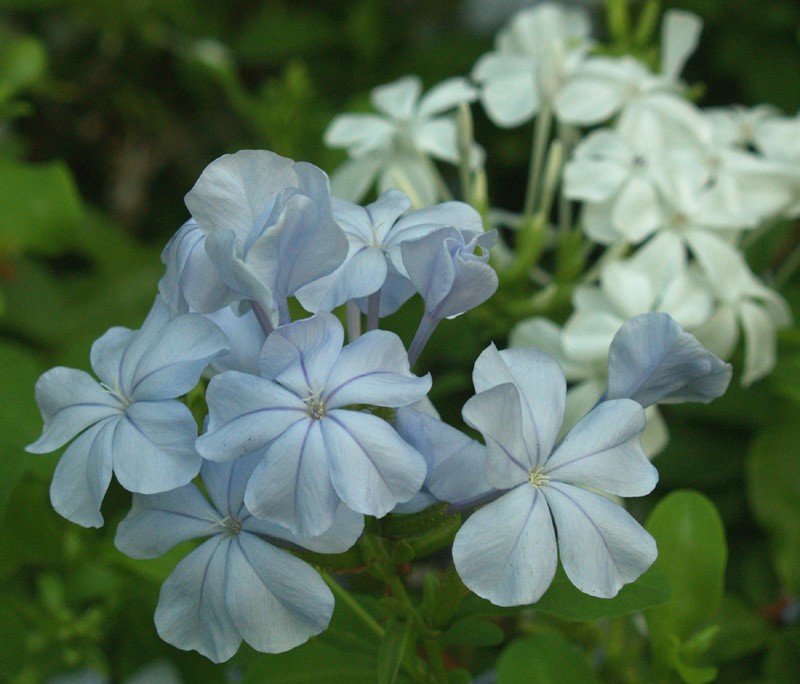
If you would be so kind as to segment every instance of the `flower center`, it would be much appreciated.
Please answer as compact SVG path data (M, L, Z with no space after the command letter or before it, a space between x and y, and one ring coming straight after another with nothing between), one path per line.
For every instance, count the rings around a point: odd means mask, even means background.
M224 532L230 536L236 536L242 531L242 523L238 520L230 516L228 516L217 523L224 531Z
M537 488L546 485L550 481L550 477L544 473L542 468L538 468L529 472L528 480L530 484Z
M314 390L308 388L310 395L302 400L307 404L307 413L312 420L321 420L327 413L325 405L321 397L324 387Z
M123 409L127 409L131 405L132 401L129 397L125 396L121 389L117 388L115 382L115 388L113 388L104 383L100 382L101 387L107 392L113 396L123 405Z

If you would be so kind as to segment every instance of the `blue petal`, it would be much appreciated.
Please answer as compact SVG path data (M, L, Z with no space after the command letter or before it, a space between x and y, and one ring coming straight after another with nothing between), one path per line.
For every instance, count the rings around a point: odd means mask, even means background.
M203 457L215 461L226 461L261 449L297 421L307 417L306 406L298 397L270 380L236 371L227 371L210 379L206 394L209 410L208 431L197 439L196 447Z
M298 396L307 397L313 389L324 387L334 363L342 348L344 333L342 325L336 317L329 313L323 313L280 327L269 336L261 352L260 363L261 375L279 383Z
M620 496L642 496L652 491L659 480L657 472L647 458L641 446L640 437L646 425L644 411L640 405L631 400L621 399L602 402L572 428L556 450L545 463L543 472L554 480L586 486Z
M243 529L257 535L288 541L294 544L318 553L341 553L352 547L358 539L363 531L364 525L364 516L351 510L344 504L340 502L336 511L332 524L326 532L318 536L309 538L299 538L283 527L274 523L251 516L243 518Z
M240 520L247 513L242 511L245 491L249 480L254 470L263 457L264 449L241 456L235 460L220 463L204 459L201 469L201 477L208 493L217 511L226 516L232 517Z
M171 491L152 495L134 494L132 509L118 526L114 543L118 549L130 557L144 559L157 557L184 541L221 532L222 528L215 526L215 522L225 518L208 501L196 485L192 483Z
M296 423L267 448L263 459L253 472L245 493L245 506L254 515L286 527L298 536L306 537L318 536L330 528L340 500L332 485L327 456L319 421L307 419Z
M101 527L103 523L100 507L110 482L112 473L111 450L111 440L118 417L104 419L81 434L64 452L56 467L50 487L50 499L55 510L61 515L69 520L85 527Z
M199 314L182 314L166 323L152 340L150 345L141 355L130 377L129 396L136 401L143 400L149 401L174 398L187 393L196 385L210 360L229 349L226 335L212 322Z
M114 473L122 486L129 491L146 494L160 493L185 485L199 473L202 459L194 447L197 431L196 423L188 407L176 400L153 402L136 402L130 405L125 413L116 424L112 443Z
M111 416L119 415L123 408L122 402L109 392L104 390L87 372L63 367L56 367L43 374L37 381L35 388L35 396L44 421L43 432L39 439L25 448L30 453L46 453L57 449L89 426Z
M515 488L498 499L475 512L462 526L456 536L453 546L453 557L457 572L468 588L497 605L508 606L534 603L544 594L555 574L557 563L556 540L549 510L541 491L526 483Z
M412 447L402 440L389 425L377 417L368 414L335 409L320 421L327 449L333 484L339 496L352 510L377 517L383 516L398 503L409 499L420 490L426 474L426 464L424 458Z
M486 447L443 422L409 407L401 407L397 413L396 428L401 437L419 451L427 460L428 470L425 485L439 500L455 503L463 502L485 493L493 488L485 476L487 454Z
M411 374L407 354L402 342L396 334L386 331L376 330L366 333L342 349L329 375L323 399L327 408L338 408L354 404L367 404L392 407L404 406L416 402L426 395L431 386L431 379L429 374L421 378Z
M216 534L181 560L162 586L155 614L155 622L158 634L165 641L182 650L195 650L216 663L224 662L234 655L241 642L241 637L231 618L224 595L229 582L228 562L232 538Z
M330 590L319 575L311 566L288 553L272 546L250 533L242 532L232 546L229 555L225 596L231 619L246 642L260 652L279 653L296 647L327 628L334 609L334 598Z
M542 488L555 520L562 564L568 577L579 590L594 596L609 598L615 596L624 584L634 581L653 564L657 555L656 543L650 535L621 507L599 494L566 484L552 482Z
M230 369L255 375L259 375L259 356L266 338L263 330L251 308L241 315L237 315L231 306L205 315L220 328L227 337L230 351L212 360L210 367L213 372L220 373Z
M123 357L138 332L122 327L112 327L92 344L90 356L91 366L97 376L103 383L117 391L121 391L120 369Z
M704 348L695 337L685 331L666 313L650 313L634 317L625 323L616 334L609 350L609 384L608 399L631 398L645 407L660 401L678 402L687 401L709 402L724 393L730 381L732 368Z
M492 486L502 489L512 487L527 481L529 472L536 467L538 456L535 444L525 440L522 422L522 405L518 389L511 383L506 383L475 395L467 401L462 410L462 414L466 423L481 432L486 442L485 476Z

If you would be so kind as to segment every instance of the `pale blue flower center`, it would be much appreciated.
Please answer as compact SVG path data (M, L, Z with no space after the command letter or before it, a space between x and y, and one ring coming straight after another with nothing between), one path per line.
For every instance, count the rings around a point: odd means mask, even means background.
M327 411L321 396L325 388L323 387L314 390L308 388L310 395L303 400L307 407L307 413L312 420L320 420L326 415Z
M100 384L102 388L116 398L122 405L123 410L127 409L133 402L133 400L125 395L119 387L115 385L114 389L106 384L101 382Z
M242 531L242 522L232 516L228 516L223 519L219 520L216 524L221 527L224 533L230 536L236 536Z

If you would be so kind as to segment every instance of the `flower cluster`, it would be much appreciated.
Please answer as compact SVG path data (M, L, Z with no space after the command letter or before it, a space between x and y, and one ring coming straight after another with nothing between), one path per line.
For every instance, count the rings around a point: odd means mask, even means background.
M68 445L52 477L51 500L59 514L85 527L103 525L101 505L112 476L132 495L132 508L117 530L116 546L133 558L153 558L184 542L199 539L162 586L154 623L164 641L222 663L245 642L265 653L285 652L327 629L338 586L299 555L344 553L362 539L366 518L413 514L442 501L451 517L474 510L454 536L453 565L468 588L498 605L523 605L539 601L554 577L559 559L569 579L583 592L608 599L642 574L656 559L656 542L614 497L644 496L654 489L659 475L648 459L666 439L657 403L712 400L726 391L733 369L714 354L730 355L741 323L746 340L745 383L769 371L776 327L787 321L785 302L750 271L738 247L742 236L767 220L796 211L798 177L780 142L795 129L772 112L703 113L688 101L677 75L696 44L700 26L690 14L670 13L665 20L660 72L633 59L593 55L587 16L546 3L519 13L467 78L450 79L422 97L420 80L411 77L373 91L373 103L381 114L344 115L334 120L325 138L330 145L347 147L352 157L334 176L333 189L359 202L376 181L383 194L363 206L335 196L323 170L264 151L245 150L211 162L185 199L191 216L166 246L158 295L140 331L112 328L92 345L91 365L98 379L81 370L55 367L40 378L35 389L44 422L43 435L27 449L37 454ZM496 215L447 198L432 158L458 163L468 184L478 179L483 153L470 137L466 104L479 98L492 121L507 128L537 117L534 163L530 202L516 222L519 260L531 252L524 231L543 230L555 242L570 234L608 248L573 290L574 311L562 329L545 317L522 321L511 333L512 349L485 348L473 366L474 396L463 406L462 419L484 438L478 441L442 421L427 396L434 379L411 371L438 324L485 303L514 269L531 281L543 277L533 262L497 272L489 260L499 232L483 227ZM416 294L422 299L421 318L408 343L379 325ZM562 178L564 223L560 238L548 224L556 177ZM570 224L570 201L581 202L581 233ZM544 151L552 119L558 121L560 138ZM576 127L604 124L579 142Z

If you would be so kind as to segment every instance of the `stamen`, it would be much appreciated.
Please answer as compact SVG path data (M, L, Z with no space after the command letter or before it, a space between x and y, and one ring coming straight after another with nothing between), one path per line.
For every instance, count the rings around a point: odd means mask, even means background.
M530 484L538 488L546 484L550 481L550 477L542 471L542 468L538 468L538 469L530 471L528 479Z

